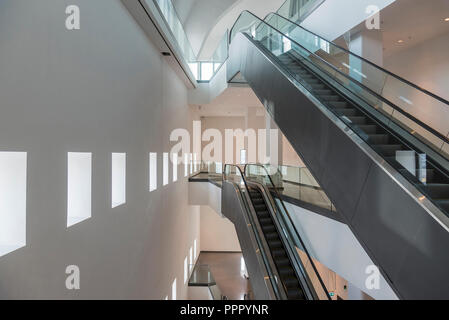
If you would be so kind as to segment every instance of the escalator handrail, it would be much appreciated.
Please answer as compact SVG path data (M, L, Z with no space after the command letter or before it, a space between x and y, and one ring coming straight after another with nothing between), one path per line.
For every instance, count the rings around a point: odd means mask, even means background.
M367 91L378 99L386 103L391 107L402 114L422 127L436 136L444 142L449 143L449 138L437 131L413 116L385 98L374 91L359 81L346 74L322 58L301 45L291 38L253 14L249 10L244 10L234 24L233 28L231 29L230 36L232 35L232 30L235 26L239 19L242 14L247 13L251 15L261 22L259 25L263 23L280 34L293 43L309 53L332 69L340 74L344 77L353 82Z
M362 60L367 63L374 67L404 83L420 91L445 104L449 107L449 101L429 91L390 71L385 69L382 67L346 49L309 30L305 28L299 24L275 12L271 12L265 17L264 21L271 15L275 15L286 20L291 23L319 38L329 43L343 51Z
M284 203L279 193L270 176L266 167L260 164L245 164L244 169L244 173L246 177L247 171L248 166L254 166L261 167L265 171L266 175L269 179L270 183L273 187L274 191L282 206L284 211L288 217L289 221L293 228L296 235L301 243L302 247L310 262L314 271L318 278L321 286L322 286L323 290L326 294L328 299L331 300L327 289L313 261L311 256L308 251L296 227L290 214L286 208Z

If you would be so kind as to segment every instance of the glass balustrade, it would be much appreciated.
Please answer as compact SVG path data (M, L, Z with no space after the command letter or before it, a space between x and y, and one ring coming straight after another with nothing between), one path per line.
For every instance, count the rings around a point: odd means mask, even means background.
M288 0L284 2L284 3L277 12L280 15L290 20L295 21L301 21L317 8L321 4L326 0Z

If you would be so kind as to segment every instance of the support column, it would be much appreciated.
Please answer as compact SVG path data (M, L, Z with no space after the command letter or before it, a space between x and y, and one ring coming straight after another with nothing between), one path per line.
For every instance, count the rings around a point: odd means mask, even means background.
M363 30L351 36L349 44L349 50L353 53L379 66L383 67L383 38L381 30L371 30L363 29ZM351 68L350 73L351 77L359 81L379 93L382 89L385 80L382 73L367 63L363 62L358 58L350 55L349 64Z

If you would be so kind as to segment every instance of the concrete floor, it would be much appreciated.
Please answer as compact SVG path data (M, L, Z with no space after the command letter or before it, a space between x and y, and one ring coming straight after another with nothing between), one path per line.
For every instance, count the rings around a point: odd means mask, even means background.
M241 268L241 263L242 253L212 252L201 252L199 256L197 264L208 265L217 284L223 295L227 297L230 300L243 300L245 294L251 291L250 282L242 275Z

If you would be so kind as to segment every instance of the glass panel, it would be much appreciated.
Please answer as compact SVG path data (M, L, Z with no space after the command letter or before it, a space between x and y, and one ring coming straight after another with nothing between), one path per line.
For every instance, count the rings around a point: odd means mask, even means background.
M277 185L277 190L280 195L302 201L302 202L306 203L335 212L336 211L335 207L325 193L313 176L309 170L305 167L279 166L279 172L281 175L282 184ZM273 181L275 176L271 174L272 179Z
M301 21L309 14L319 5L325 1L323 0L287 0L281 7L277 12L277 13L286 18L293 21Z
M179 47L181 50L184 57L188 63L196 62L196 56L191 46L183 27L181 22L171 1L172 0L154 0L154 1L158 6L170 29L177 42ZM148 2L153 0L146 0Z
M203 286L216 285L215 279L213 278L212 274L208 265L195 265L189 280L189 286Z

